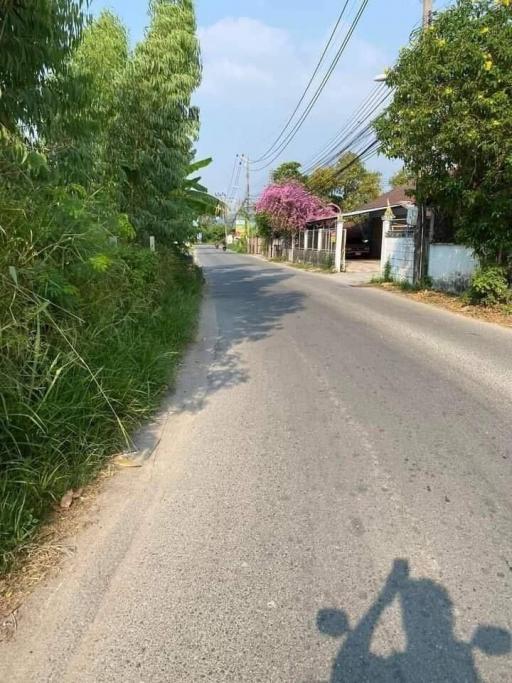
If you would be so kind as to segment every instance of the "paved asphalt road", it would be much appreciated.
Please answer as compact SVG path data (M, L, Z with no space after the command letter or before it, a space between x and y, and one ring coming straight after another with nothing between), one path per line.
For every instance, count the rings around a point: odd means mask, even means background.
M298 683L381 681L447 682L512 681L510 634L512 627L512 331L473 321L375 289L346 287L336 276L313 275L265 263L257 259L201 248L200 255L208 282L199 342L190 353L176 397L171 401L155 455L142 469L124 470L111 481L97 500L87 527L75 539L77 551L58 575L39 588L20 613L17 638L0 648L0 681L158 682L205 681L282 681ZM145 439L157 438L158 426Z

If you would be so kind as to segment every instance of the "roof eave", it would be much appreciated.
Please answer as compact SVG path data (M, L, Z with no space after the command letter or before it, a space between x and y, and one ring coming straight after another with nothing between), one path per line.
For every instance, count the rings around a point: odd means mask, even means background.
M389 207L393 209L398 207L405 208L410 205L414 205L414 202L401 202L393 204L387 204L381 207L377 207L369 209L365 209L341 214L341 218L346 218L361 215L374 213L384 211Z

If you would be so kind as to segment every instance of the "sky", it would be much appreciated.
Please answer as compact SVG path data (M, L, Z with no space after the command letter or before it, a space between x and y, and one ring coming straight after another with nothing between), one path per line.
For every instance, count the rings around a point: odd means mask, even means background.
M293 111L316 65L345 0L203 0L196 0L197 21L203 61L203 82L193 98L201 111L201 131L197 146L197 158L213 157L213 164L203 171L203 180L211 192L220 193L228 191L236 154L244 154L255 160L268 149ZM306 165L334 136L375 86L374 77L395 62L400 48L407 44L412 29L421 23L422 0L369 0L368 5L337 67L303 127L290 145L269 168L251 174L251 195L256 196L268 181L270 171L282 161L296 160ZM147 0L92 0L91 7L95 15L105 7L115 12L128 27L132 44L142 39L147 21ZM384 189L393 172L400 167L400 162L377 156L367 162L368 169L381 171ZM359 4L359 0L350 0L347 19L351 20ZM434 9L442 9L450 0L434 0ZM340 37L346 34L346 25L340 29ZM245 189L240 187L240 198Z

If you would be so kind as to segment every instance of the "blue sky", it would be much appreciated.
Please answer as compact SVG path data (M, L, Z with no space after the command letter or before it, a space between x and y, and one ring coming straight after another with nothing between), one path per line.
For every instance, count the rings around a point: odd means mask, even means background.
M201 109L201 132L197 147L199 157L213 156L215 163L202 176L212 192L226 192L229 182L236 153L246 153L252 158L259 156L275 138L294 108L314 68L343 3L337 0L197 0L196 5L204 68L203 82L194 99ZM373 77L394 62L401 46L407 43L412 28L421 21L421 0L371 0L334 74L300 133L274 164L291 159L306 163L332 138L374 86ZM142 38L147 19L147 0L92 0L92 10L96 13L106 7L117 13L128 27L132 43ZM368 162L368 167L382 172L384 185L399 163L377 157ZM257 194L267 180L270 168L253 176L253 193ZM436 10L447 4L449 0L435 0ZM352 7L360 4L352 0Z

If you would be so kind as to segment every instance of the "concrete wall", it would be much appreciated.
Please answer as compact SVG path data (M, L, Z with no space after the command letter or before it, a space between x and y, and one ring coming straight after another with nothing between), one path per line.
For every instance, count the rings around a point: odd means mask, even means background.
M467 288L472 274L478 266L478 262L471 250L463 246L454 244L430 244L428 274L432 279L434 287L445 291L460 292Z
M398 281L404 281L413 282L414 270L414 262L415 242L413 236L393 237L385 236L383 239L383 250L381 263L383 270L389 260L391 267L391 277Z

